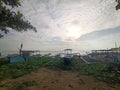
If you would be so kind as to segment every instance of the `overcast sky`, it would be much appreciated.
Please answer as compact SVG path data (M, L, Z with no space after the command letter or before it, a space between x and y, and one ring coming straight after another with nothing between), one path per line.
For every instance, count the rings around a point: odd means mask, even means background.
M120 34L120 10L116 11L115 8L116 4L115 0L21 0L21 2L22 6L18 8L24 15L26 19L30 21L32 25L36 27L38 32L36 33L31 31L27 32L19 33L13 30L2 39L0 39L0 51L10 51L18 50L17 47L19 47L22 42L23 44L23 49L24 49L33 50L31 49L38 50L36 49L43 50L62 50L66 48L73 48L71 49L76 50L85 51L95 49L105 49L115 47L115 41L117 44L117 46L120 46L120 38L119 40Z

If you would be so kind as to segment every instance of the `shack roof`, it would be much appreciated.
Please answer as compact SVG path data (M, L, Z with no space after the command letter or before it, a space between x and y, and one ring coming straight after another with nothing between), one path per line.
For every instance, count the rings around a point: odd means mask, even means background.
M40 52L40 50L23 50L20 52L25 52L29 53Z
M112 48L109 50L114 51L120 50L120 46L119 48Z
M72 51L72 49L64 49L64 51Z
M91 50L94 51L111 51L109 50Z

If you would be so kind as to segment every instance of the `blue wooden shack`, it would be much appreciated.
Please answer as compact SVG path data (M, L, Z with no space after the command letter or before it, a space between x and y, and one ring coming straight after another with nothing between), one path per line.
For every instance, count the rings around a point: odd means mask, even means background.
M40 55L40 51L38 50L34 51L30 50L21 50L20 54L21 52L21 55L17 54L11 54L7 56L9 59L10 63L18 62L22 62L28 60L30 60L28 59L35 55L39 55L38 54Z
M11 63L18 62L22 62L26 60L21 56L17 56L15 57L11 57L9 58L10 62Z

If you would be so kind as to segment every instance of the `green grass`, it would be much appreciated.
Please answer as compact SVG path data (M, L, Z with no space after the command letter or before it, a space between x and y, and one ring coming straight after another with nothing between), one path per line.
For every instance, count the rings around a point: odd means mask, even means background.
M81 74L90 75L95 77L99 80L104 81L108 83L120 83L120 74L117 74L113 72L109 72L109 70L107 70L107 67L110 65L102 64L92 64L90 65L85 65L81 67L80 67L79 71Z
M99 76L101 73L106 67L106 65L102 64L87 64L89 65L85 65L81 67L80 68L80 72L84 74L90 75Z
M6 64L10 63L9 62L9 59L7 58L0 58L0 66Z
M90 75L95 77L100 80L111 83L120 83L120 74L117 74L113 72L106 72L107 68L107 65L103 64L97 64L85 65L81 65L81 66L76 68L77 59L74 58L72 59L70 64L68 65L64 65L63 59L54 58L50 57L36 57L35 59L35 57L23 62L8 64L7 64L0 66L0 80L2 80L10 78L17 78L29 73L37 71L40 67L45 67L49 69L56 70L66 70L73 71L77 72L81 74Z
M19 62L15 63L7 64L0 66L0 80L3 80L9 78L17 78L26 74L28 74L34 71L36 71L41 67L45 67L49 69L56 70L72 70L74 66L75 62L74 58L68 66L64 65L63 59L54 58L50 57L35 57L33 58L32 58L29 60L23 62Z
M19 62L15 63L7 64L0 66L0 80L3 80L9 78L17 78L26 74L28 74L34 71L36 71L41 67L46 67L50 69L56 70L61 69L63 68L62 63L63 65L63 60L55 58L49 57L41 57L37 58L39 57L34 58L36 57L32 58L29 60L23 62Z
M38 68L42 67L46 64L52 60L52 58L44 57L40 58L31 58L31 59L24 62L15 63L3 65L0 67L0 80L2 80L8 78L16 78L24 75L37 70Z

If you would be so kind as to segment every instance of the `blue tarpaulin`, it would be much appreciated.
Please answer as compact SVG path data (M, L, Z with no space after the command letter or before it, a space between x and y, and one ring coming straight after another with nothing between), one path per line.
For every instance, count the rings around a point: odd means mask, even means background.
M17 62L22 62L26 60L22 57L20 56L19 56L15 57L10 57L10 63Z

